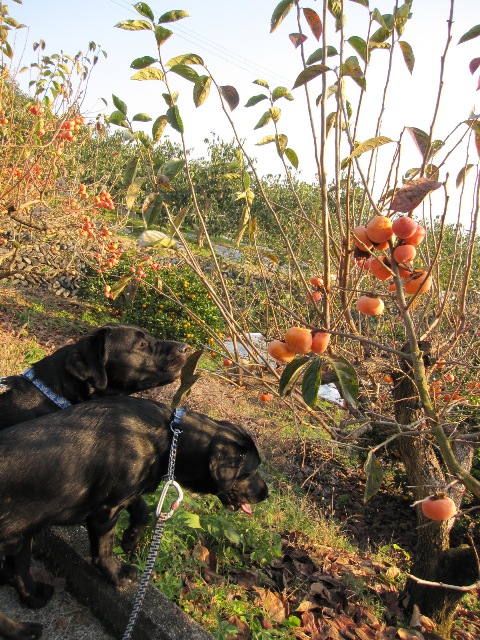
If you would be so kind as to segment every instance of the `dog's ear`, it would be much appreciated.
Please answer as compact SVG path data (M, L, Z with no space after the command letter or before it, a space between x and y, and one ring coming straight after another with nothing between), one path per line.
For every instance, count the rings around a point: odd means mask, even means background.
M102 328L81 339L68 355L65 364L65 370L76 378L82 381L88 381L96 390L105 390L108 384L108 380L106 372L107 355L107 344L109 332L109 328Z
M210 473L213 479L220 490L224 492L230 492L235 481L239 476L245 460L246 455L246 451L241 448L234 442L224 436L216 436L212 443L211 454L209 464Z

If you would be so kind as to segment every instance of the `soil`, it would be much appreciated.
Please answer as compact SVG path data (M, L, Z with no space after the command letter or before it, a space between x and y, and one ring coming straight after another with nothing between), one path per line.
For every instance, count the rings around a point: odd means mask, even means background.
M294 634L299 638L318 640L333 638L373 638L381 640L398 637L396 624L402 619L400 594L394 585L394 577L406 567L406 559L414 550L416 520L400 463L392 455L388 461L391 471L387 486L365 504L363 498L365 487L363 463L315 439L277 436L282 429L278 419L285 407L282 400L275 398L270 403L263 403L258 399L263 385L247 379L243 385L218 372L211 375L202 375L183 404L187 408L244 425L256 438L260 449L272 464L301 487L323 517L332 518L341 523L341 530L359 550L354 552L339 551L329 548L313 548L295 532L282 532L283 559L268 569L268 579L282 588L297 591L295 605L279 602L287 610L301 617L303 627ZM74 340L92 328L86 323L78 323L78 317L83 306L81 301L58 298L42 291L14 293L11 288L0 286L0 340L7 341L13 337L27 344L30 335L49 353L70 340ZM350 580L356 576L368 576L370 592L380 598L384 605L385 621L378 620L370 608L351 602L351 593L345 583L347 574ZM463 608L459 608L453 640L473 640L480 637L480 618ZM397 545L396 565L387 564L371 560L372 551L393 544ZM401 638L438 638L425 618ZM24 311L29 305L42 298L49 315L30 323ZM167 387L146 392L141 395L166 403L170 402L175 388ZM260 596L265 607L281 606L271 598L281 599L278 593L268 596L262 592ZM231 620L239 629L238 640L243 639L240 621ZM51 323L55 313L62 315L62 322ZM249 581L250 577L240 575L238 580Z

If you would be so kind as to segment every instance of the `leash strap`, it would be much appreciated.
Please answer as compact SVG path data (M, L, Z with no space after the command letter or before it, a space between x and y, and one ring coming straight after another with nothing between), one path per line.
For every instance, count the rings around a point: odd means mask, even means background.
M180 487L174 480L174 471L178 438L182 431L174 427L179 425L185 412L183 409L177 408L171 421L170 425L173 435L170 450L169 462L167 476L167 481L163 489L157 506L156 513L157 519L151 544L144 571L141 578L139 588L136 596L131 614L124 634L121 640L130 640L132 632L144 599L150 578L158 553L166 522L173 514L178 507L183 498L183 493ZM167 513L162 513L162 507L168 491L172 486L177 492L177 497L172 504L170 511Z
M41 379L36 376L35 372L32 368L28 368L20 375L24 378L29 381L49 399L56 404L59 408L64 409L71 407L72 405L68 400L52 391Z

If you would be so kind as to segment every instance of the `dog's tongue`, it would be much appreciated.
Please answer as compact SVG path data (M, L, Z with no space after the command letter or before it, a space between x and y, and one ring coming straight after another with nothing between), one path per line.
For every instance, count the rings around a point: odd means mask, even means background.
M245 503L241 504L240 505L240 509L245 513L250 516L252 516L252 509L250 505L251 504Z

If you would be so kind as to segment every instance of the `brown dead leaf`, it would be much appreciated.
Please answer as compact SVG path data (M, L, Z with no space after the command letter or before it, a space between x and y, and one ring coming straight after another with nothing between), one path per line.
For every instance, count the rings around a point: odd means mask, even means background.
M355 635L357 635L360 640L376 640L377 635L376 632L369 627L365 625L361 625L360 627L355 628Z
M418 631L411 629L398 629L397 634L398 638L400 638L400 640L424 640L424 637L422 633Z
M436 624L429 618L427 616L421 615L420 617L420 621L422 629L423 630L428 631L432 631L436 628Z
M197 542L195 546L192 551L192 555L195 559L199 560L207 565L209 564L209 560L210 552L206 547L202 546L200 542Z
M281 595L259 587L255 587L257 605L261 606L270 619L275 622L283 622L288 614L288 603L283 599Z
M238 585L247 589L251 589L258 584L257 576L253 573L248 571L244 571L236 574L235 580Z
M310 594L319 596L327 601L327 602L332 603L332 598L330 593L323 583L319 582L311 583L310 590Z
M393 211L406 213L415 209L430 192L437 189L442 186L442 183L424 178L418 178L418 179L407 182L397 191L390 204L390 210Z
M230 624L238 628L239 633L232 637L232 640L248 640L250 637L250 629L247 623L236 616L230 616L227 621Z
M224 583L224 577L212 570L207 567L202 569L202 575L206 583L208 584L219 585Z
M295 612L301 613L302 612L309 611L315 609L319 609L320 605L317 603L311 600L304 600L295 608Z
M313 564L296 561L294 560L293 564L298 572L303 575L308 577L312 575L314 571L314 567Z
M393 567L389 567L385 573L386 578L390 580L392 580L401 574L401 570L397 567L395 566L391 566Z

